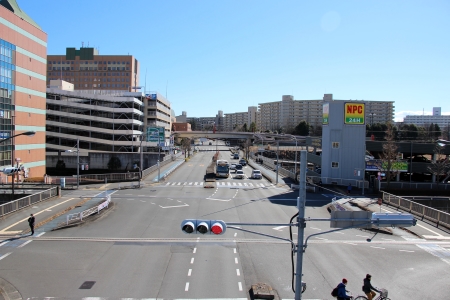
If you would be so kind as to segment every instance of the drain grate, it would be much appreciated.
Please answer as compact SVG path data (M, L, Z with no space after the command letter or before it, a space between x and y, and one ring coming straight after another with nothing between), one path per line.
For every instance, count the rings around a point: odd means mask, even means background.
M97 281L85 281L80 287L79 289L91 289L92 287L96 282Z

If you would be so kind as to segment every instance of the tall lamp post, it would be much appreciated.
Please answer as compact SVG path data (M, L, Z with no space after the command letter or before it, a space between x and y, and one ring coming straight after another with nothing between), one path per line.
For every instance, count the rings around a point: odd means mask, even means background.
M11 154L12 162L11 164L14 169L14 147L15 149L14 139L15 137L23 135L30 136L30 137L35 135L36 132L34 131L28 131L19 134L13 135L11 137L0 140L0 143L3 143L11 139L12 141L12 145ZM15 175L16 171L15 171L13 172L12 173L12 200L14 200L14 187ZM12 124L13 126L15 125L13 124Z

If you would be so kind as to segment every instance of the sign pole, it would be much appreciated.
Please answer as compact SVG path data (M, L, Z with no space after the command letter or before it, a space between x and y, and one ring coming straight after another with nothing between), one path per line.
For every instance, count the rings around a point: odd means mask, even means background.
M295 285L295 300L301 300L302 294L302 271L304 239L304 229L306 224L305 219L306 190L306 176L307 156L306 150L301 150L300 157L300 170L299 191L299 195L297 204L298 208L298 230L297 253L296 280Z

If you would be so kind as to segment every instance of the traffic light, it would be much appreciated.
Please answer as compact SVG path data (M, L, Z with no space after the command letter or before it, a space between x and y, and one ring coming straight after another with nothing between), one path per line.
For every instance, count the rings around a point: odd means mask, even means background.
M406 213L373 213L372 216L371 223L379 227L406 227L415 226L417 221L412 214Z
M187 219L182 221L181 228L184 233L191 234L195 233L220 235L226 232L226 222L219 220L203 220L191 219Z

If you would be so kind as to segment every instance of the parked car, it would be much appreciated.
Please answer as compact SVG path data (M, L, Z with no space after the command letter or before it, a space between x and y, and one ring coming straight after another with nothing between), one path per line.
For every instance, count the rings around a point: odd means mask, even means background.
M241 164L236 164L235 169L237 173L238 170L242 170L242 168L243 168Z
M262 179L262 175L260 170L255 169L255 170L252 171L251 178L256 179Z
M229 168L231 170L236 170L236 164L231 164Z
M244 166L247 164L245 159L240 159L239 161L239 165L240 163L243 167Z
M237 170L236 172L236 176L235 174L234 178L243 179L245 178L245 175L243 171L241 170Z

